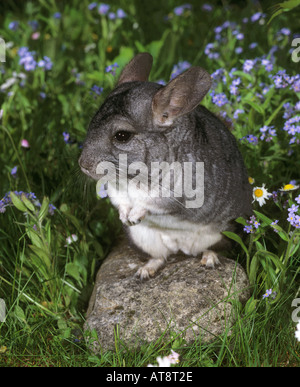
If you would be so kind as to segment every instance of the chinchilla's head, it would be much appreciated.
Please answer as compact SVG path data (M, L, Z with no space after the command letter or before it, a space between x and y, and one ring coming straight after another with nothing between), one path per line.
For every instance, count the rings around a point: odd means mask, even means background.
M165 86L147 81L152 65L152 56L147 53L140 53L124 68L116 87L109 95L95 115L90 124L79 162L82 171L89 176L97 180L101 177L98 167L102 162L109 162L120 168L119 155L126 155L128 164L135 162L141 162L148 165L153 161L170 161L172 144L180 141L180 136L189 131L187 116L193 111L209 90L211 85L210 75L200 67L193 67L176 77Z

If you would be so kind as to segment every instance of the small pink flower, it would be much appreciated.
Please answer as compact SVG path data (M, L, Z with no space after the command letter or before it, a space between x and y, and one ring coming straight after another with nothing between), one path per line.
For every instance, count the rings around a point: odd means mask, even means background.
M26 149L30 148L30 144L29 143L26 139L22 139L21 142L21 146L24 148L28 148Z
M66 238L67 245L64 246L67 247L65 246L70 245L72 243L77 241L78 240L78 236L76 234L72 234L72 235Z
M38 32L34 32L31 36L31 39L36 40L38 40L40 36L40 32L36 31Z

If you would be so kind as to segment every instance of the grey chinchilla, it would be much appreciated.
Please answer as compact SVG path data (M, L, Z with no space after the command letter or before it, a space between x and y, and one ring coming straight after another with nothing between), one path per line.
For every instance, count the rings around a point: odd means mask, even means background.
M215 250L225 239L221 231L233 230L234 218L251 215L251 190L246 169L235 139L228 129L215 115L199 104L211 87L211 76L201 67L192 67L172 80L165 86L148 81L152 63L152 56L147 53L139 53L123 70L116 87L108 96L91 121L80 159L79 164L83 172L94 179L103 181L110 167L116 171L114 177L107 185L107 191L113 205L117 207L122 221L132 242L150 257L149 261L138 270L137 274L142 279L146 279L154 275L166 262L168 256L179 251L189 255L197 256L202 253L201 263L211 267L220 263ZM167 181L171 187L166 187Z

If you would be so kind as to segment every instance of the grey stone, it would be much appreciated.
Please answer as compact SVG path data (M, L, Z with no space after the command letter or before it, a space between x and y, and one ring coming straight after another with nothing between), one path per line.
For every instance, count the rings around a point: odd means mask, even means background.
M245 303L250 296L250 285L244 270L241 266L234 261L224 257L219 257L221 264L214 269L210 269L200 265L200 259L183 255L177 255L168 259L168 264L153 278L147 281L142 281L134 275L142 263L141 256L123 241L110 254L99 269L87 313L85 326L87 330L95 329L98 335L101 348L106 350L115 348L115 334L114 330L118 327L119 336L123 342L131 348L139 348L142 343L156 342L164 333L164 343L168 338L171 332L184 338L186 343L190 344L201 335L202 342L207 342L224 332L225 328L231 327L235 320L235 315L234 301ZM99 345L95 342L93 348L96 351L100 350Z

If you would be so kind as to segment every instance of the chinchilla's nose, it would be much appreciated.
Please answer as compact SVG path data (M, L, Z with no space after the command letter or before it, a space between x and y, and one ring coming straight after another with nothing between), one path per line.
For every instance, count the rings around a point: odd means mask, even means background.
M80 167L83 173L84 173L89 176L91 175L90 170L92 166L85 157L82 156L84 155L81 155L78 161Z

